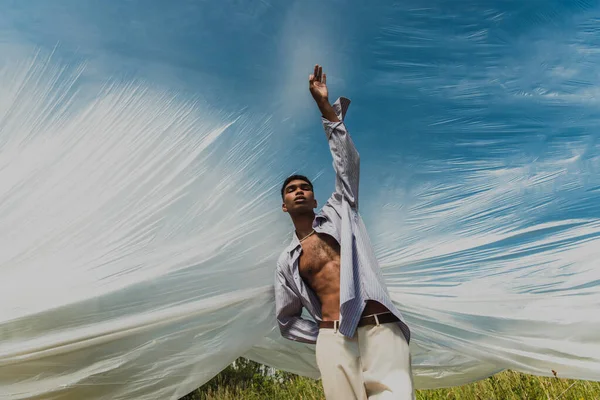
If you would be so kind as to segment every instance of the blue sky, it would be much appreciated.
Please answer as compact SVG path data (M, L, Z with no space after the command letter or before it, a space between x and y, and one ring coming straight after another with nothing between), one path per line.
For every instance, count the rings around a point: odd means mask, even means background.
M333 187L333 173L318 114L305 87L313 63L321 63L329 74L329 84L333 98L343 94L353 100L347 122L362 159L361 187L362 213L374 235L384 236L402 231L402 241L392 244L383 240L381 247L404 246L407 240L419 242L432 233L468 236L475 232L513 230L551 221L597 216L600 205L596 200L598 181L598 79L595 71L599 58L593 22L600 13L596 3L559 1L457 2L433 1L425 7L418 1L406 1L385 5L313 1L264 1L253 2L221 1L218 6L204 1L179 1L176 6L159 1L93 2L67 1L6 1L0 21L3 45L36 46L65 62L86 61L85 78L91 82L141 80L146 84L179 93L184 98L200 98L215 109L234 115L264 116L270 120L269 161L278 167L269 171L268 183L275 186L286 175L298 171L315 178L318 197L323 204ZM274 193L268 206L279 207L279 200ZM253 142L251 131L241 140Z
M218 6L202 1L179 1L176 6L158 1L149 2L7 1L0 23L4 45L36 46L64 62L85 61L87 82L140 80L148 85L175 92L182 98L199 98L213 109L236 116L268 122L267 157L239 168L264 172L261 185L276 187L284 176L298 171L316 179L317 196L322 205L333 188L333 172L318 113L308 93L306 80L314 63L321 63L327 72L332 99L340 95L352 98L347 124L361 155L361 211L378 249L387 253L402 253L412 246L435 247L452 237L471 241L477 235L512 232L545 223L595 217L600 210L597 198L599 161L598 132L598 79L595 72L599 57L593 22L600 14L596 3L558 1L458 2L435 1L424 7L418 0L379 5L336 1L256 2L222 1ZM277 210L280 202L276 189L263 206ZM240 141L253 144L252 128L237 132Z

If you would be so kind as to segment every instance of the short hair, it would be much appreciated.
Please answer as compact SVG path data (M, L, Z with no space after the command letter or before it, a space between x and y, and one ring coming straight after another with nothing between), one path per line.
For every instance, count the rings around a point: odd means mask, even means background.
M284 197L284 192L285 188L291 181L296 180L300 180L304 181L310 185L311 190L313 190L313 186L312 182L305 176L296 174L292 175L285 179L285 180L281 188L281 195L283 199Z

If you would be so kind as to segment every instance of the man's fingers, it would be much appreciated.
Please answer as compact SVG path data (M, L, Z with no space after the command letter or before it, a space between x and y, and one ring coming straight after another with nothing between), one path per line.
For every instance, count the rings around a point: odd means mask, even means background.
M309 80L311 83L315 81L319 82L326 83L326 74L323 74L323 70L321 66L317 64L314 68L313 74L309 74Z

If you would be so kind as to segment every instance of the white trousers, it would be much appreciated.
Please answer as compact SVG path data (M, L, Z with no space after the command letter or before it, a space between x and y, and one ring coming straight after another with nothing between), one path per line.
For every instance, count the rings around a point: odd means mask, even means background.
M321 374L326 400L415 400L411 363L411 356L408 344L402 332L396 323L364 326L358 328L353 338L348 338L333 329L320 329L316 345L316 359Z

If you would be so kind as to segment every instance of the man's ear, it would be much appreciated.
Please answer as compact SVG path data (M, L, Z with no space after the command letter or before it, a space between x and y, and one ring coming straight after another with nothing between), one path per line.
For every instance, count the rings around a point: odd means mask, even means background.
M316 209L317 207L317 201L315 198L314 203L314 204L313 208Z
M285 213L289 212L288 211L286 206L285 203L282 203L282 211Z

